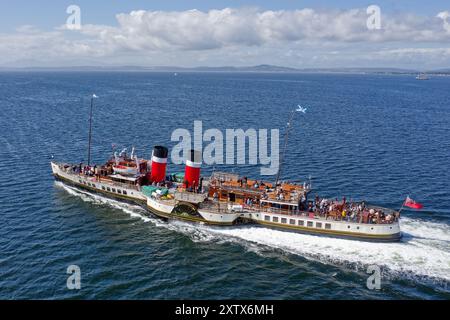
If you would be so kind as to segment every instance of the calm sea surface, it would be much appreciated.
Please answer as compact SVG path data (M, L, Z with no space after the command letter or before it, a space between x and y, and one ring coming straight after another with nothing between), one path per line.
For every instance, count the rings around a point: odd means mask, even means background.
M0 170L2 177L0 188L0 299L51 299L55 298L96 299L254 299L450 299L450 78L433 78L428 81L418 81L410 76L202 73L86 73L43 73L0 73ZM315 190L323 196L362 199L383 206L398 208L407 194L424 204L425 209L419 212L405 211L402 220L403 239L401 243L382 244L324 238L249 227L220 229L177 222L167 223L151 217L141 208L88 194L54 182L49 163L52 157L58 161L78 162L86 157L89 96L94 92L100 97L95 104L93 136L94 161L100 163L110 155L112 142L119 146L135 146L140 156L149 157L154 144L174 146L170 139L172 131L177 128L193 129L193 120L203 120L203 130L211 128L284 128L290 110L301 104L308 107L307 114L296 114L283 173L284 177L298 181L311 175ZM67 267L73 263L81 268L81 291L66 289ZM377 264L382 270L381 290L368 290L366 268ZM258 177L259 166L234 166L235 172ZM181 167L170 165L171 172L184 171ZM233 166L216 166L216 170L231 170ZM212 167L205 167L203 173L211 172Z

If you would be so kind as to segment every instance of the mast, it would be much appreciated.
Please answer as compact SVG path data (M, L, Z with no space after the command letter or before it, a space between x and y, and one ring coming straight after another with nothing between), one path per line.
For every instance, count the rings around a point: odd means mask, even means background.
M92 130L92 122L93 108L93 104L94 98L98 98L97 97L94 93L91 98L90 113L89 123L89 127L88 146L88 166L90 166L91 154L91 148Z
M287 147L289 132L291 129L292 125L292 121L296 110L292 110L290 115L289 120L287 124L286 131L284 139L284 144L283 151L281 155L279 167L276 178L275 183L275 187L276 187L279 181L281 174L282 165L284 160L285 154Z

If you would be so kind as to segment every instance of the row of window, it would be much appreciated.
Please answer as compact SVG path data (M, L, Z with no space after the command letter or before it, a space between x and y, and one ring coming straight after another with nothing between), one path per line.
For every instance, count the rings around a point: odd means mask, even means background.
M106 187L102 185L102 187L101 185L102 190L106 191L120 194L127 195L127 191L125 190L118 189L114 188ZM86 185L90 187L96 188L100 189L93 183L88 182L81 180L79 180L79 183Z
M264 219L266 220L264 221L270 221L277 223L288 224L288 219L290 225L294 225L303 226L305 225L305 221L303 220L298 220L285 218L281 218L274 216L273 216L271 221L270 217L272 216L265 215ZM312 221L306 221L306 225L308 227L314 227L314 222ZM316 222L315 225L316 228L322 228L323 224L322 222ZM325 223L325 229L331 229L331 224L329 223Z

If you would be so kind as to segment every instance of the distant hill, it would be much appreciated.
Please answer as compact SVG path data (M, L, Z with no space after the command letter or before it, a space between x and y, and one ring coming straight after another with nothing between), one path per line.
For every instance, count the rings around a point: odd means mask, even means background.
M411 69L391 68L352 68L334 68L304 69L301 70L310 72L343 73L350 73L371 74L406 74L417 73L420 71Z
M428 74L443 75L450 75L450 68L448 69L441 69L429 71L425 72Z
M293 68L268 65L259 65L257 66L251 66L237 67L233 66L211 67L206 66L192 67L164 66L144 67L146 66L84 66L62 67L21 67L17 68L5 67L0 67L0 70L12 70L35 71L138 71L171 72L299 72L300 70Z
M155 66L151 67L139 66L85 66L63 67L23 67L19 68L5 67L0 67L0 71L53 71L68 72L72 71L85 72L162 72L225 72L274 73L334 73L357 74L416 74L423 71L410 69L394 68L331 68L307 68L299 69L295 68L263 64L254 66L231 66L211 67L207 66L191 67L163 66ZM450 69L441 69L437 70L426 71L427 74L434 75L450 75Z

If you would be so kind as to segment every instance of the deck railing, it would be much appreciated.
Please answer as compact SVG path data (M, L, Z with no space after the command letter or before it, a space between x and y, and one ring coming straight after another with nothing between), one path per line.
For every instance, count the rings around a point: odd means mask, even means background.
M60 164L62 165L59 165L60 170L68 174L80 177L81 178L88 178L91 182L106 183L109 185L122 188L125 189L132 189L138 191L140 191L140 187L137 185L130 184L118 182L101 176L98 177L96 176L87 175L83 173L74 172L71 168L73 166L65 167L65 165Z
M176 191L174 195L175 199L179 201L183 201L191 203L200 203L204 201L206 199L207 195L202 193L196 193L188 192Z

